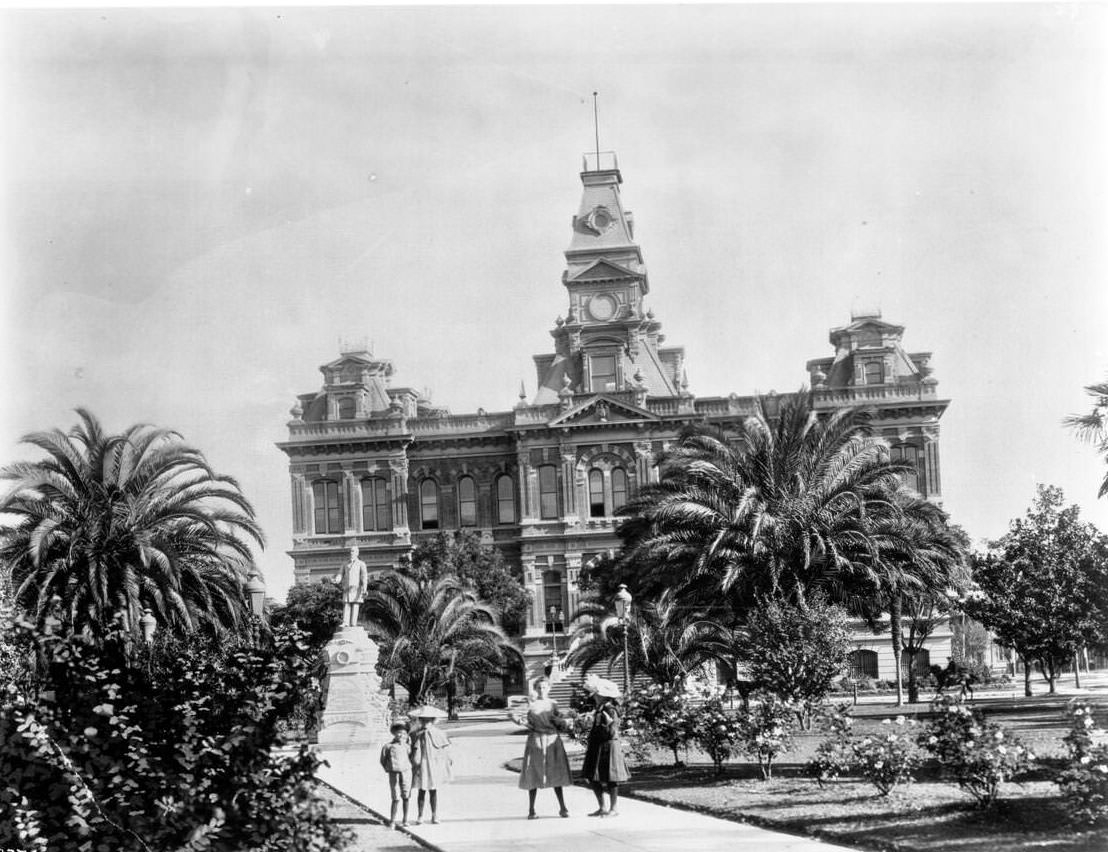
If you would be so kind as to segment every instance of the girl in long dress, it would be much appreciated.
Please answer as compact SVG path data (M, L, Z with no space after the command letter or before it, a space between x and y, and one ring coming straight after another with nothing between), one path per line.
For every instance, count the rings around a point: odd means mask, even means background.
M618 784L630 779L623 754L620 736L620 718L617 700L620 695L618 687L611 681L598 678L585 684L593 693L596 709L588 738L582 772L583 778L588 781L598 803L598 809L588 816L611 817L617 816ZM606 787L611 805L605 810L603 793Z
M432 824L438 824L438 787L452 780L452 759L448 751L451 743L445 732L436 726L436 714L442 713L435 708L425 708L417 710L417 717L422 726L412 734L411 759L413 770L412 787L417 790L417 825L421 824L424 812L425 796L429 791Z
M559 816L568 818L569 814L564 801L563 787L572 783L569 762L559 731L565 723L556 702L549 697L550 683L546 677L539 677L533 685L538 696L529 706L525 723L528 733L519 780L519 788L528 790L529 802L528 819L537 819L535 807L537 790L553 787L559 804Z

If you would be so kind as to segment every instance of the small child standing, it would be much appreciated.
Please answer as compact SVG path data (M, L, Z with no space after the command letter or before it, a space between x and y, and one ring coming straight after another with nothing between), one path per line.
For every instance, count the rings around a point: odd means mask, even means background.
M438 786L452 780L452 759L449 753L450 742L444 731L435 725L436 718L447 715L434 707L426 705L412 712L422 725L413 733L411 758L413 767L413 785L417 790L417 825L421 824L424 810L425 794L429 791L432 824L438 824Z
M384 770L388 773L391 796L390 828L396 828L397 824L396 820L399 802L403 803L402 826L408 826L410 787L410 774L412 767L409 750L410 749L408 737L409 727L406 722L398 721L391 725L392 740L381 747L380 762Z

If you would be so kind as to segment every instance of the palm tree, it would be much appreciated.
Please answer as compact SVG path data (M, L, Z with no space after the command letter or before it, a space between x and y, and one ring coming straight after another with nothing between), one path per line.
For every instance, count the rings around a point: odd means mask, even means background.
M867 518L875 548L875 558L856 562L844 596L875 626L883 609L889 613L890 635L893 652L898 705L904 704L902 671L903 641L903 621L906 613L917 627L926 627L925 621L931 619L928 603L942 597L945 591L962 583L967 541L964 532L948 523L947 515L941 508L902 487ZM909 701L918 701L915 665L909 668Z
M145 607L151 609L160 624L174 630L191 630L203 625L219 630L242 624L247 613L244 585L254 565L249 540L265 545L251 507L233 478L214 473L201 452L185 444L178 433L141 424L118 435L107 435L93 414L78 408L81 422L67 434L57 430L29 434L23 441L46 452L41 461L11 464L0 471L0 477L13 483L0 505L0 514L11 518L0 531L0 566L9 573L13 602L42 627L49 616L60 618L63 630L100 636L117 620L134 632Z
M640 604L635 617L624 625L606 605L598 601L586 601L572 617L576 625L571 638L567 661L584 672L606 661L610 667L623 662L623 628L628 630L628 659L626 663L631 675L645 674L655 683L662 686L683 683L692 672L711 660L730 664L734 656L731 633L722 625L697 613L687 615L674 596L665 593L659 601Z
M803 391L785 400L778 417L769 417L760 401L756 415L744 420L735 436L690 431L660 460L660 482L647 488L626 509L630 517L623 527L625 561L637 568L636 594L655 595L665 588L673 588L686 604L728 609L739 616L760 596L802 598L809 585L842 583L856 572L857 563L871 561L878 555L867 515L882 509L907 466L891 461L885 444L870 436L864 414L848 407L819 417L811 407L809 394Z
M523 658L498 623L499 613L494 607L480 600L454 575L445 575L433 580L415 578L399 571L388 571L367 592L362 610L368 631L382 639L382 665L407 691L411 702L424 702L436 691L459 679L502 671L508 656Z
M1094 400L1093 407L1089 413L1082 415L1071 415L1064 418L1063 424L1075 430L1080 438L1094 443L1098 452L1108 461L1108 379L1104 382L1088 386L1084 389ZM1108 496L1108 473L1106 473L1098 492L1098 498Z

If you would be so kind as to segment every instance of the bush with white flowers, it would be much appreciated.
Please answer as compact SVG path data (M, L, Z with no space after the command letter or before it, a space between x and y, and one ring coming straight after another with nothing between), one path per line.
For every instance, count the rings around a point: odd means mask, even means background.
M960 787L974 797L979 806L988 807L996 801L1001 783L1011 780L1030 769L1035 757L1018 739L995 723L986 721L982 713L951 696L942 696L932 704L933 716L919 740L920 745L933 755L944 769L952 775Z
M1066 766L1055 778L1070 814L1079 821L1089 824L1108 819L1108 736L1096 723L1092 707L1083 700L1073 699L1066 708L1070 721L1070 730L1064 739L1068 753Z
M863 776L874 785L882 796L886 796L898 786L913 780L913 774L920 761L920 755L915 743L916 721L899 715L895 720L883 719L881 733L863 737L854 743L852 748L856 766Z

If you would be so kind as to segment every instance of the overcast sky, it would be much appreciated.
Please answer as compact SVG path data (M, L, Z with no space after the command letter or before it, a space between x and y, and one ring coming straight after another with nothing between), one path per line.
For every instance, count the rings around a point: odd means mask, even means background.
M295 395L319 389L319 366L338 356L339 339L367 339L399 369L393 384L424 387L455 412L510 409L522 379L534 394L532 354L550 350L549 330L568 302L560 278L579 196L581 153L594 147L592 90L600 91L600 147L616 150L650 277L649 301L671 344L686 346L691 390L701 396L794 390L807 381L805 361L832 354L827 331L850 321L852 309L878 306L886 320L904 325L908 351L931 351L940 395L952 400L940 438L945 506L975 539L998 536L1031 503L1037 482L1057 484L1108 532L1108 502L1094 500L1104 466L1060 422L1087 407L1082 386L1108 377L1106 249L1108 8L1088 5L546 7L8 12L3 14L3 266L0 460L35 457L18 439L30 430L75 424L74 406L87 405L114 431L140 421L176 428L243 485L270 540L262 560L271 592L281 599L292 578L287 460L278 449Z

